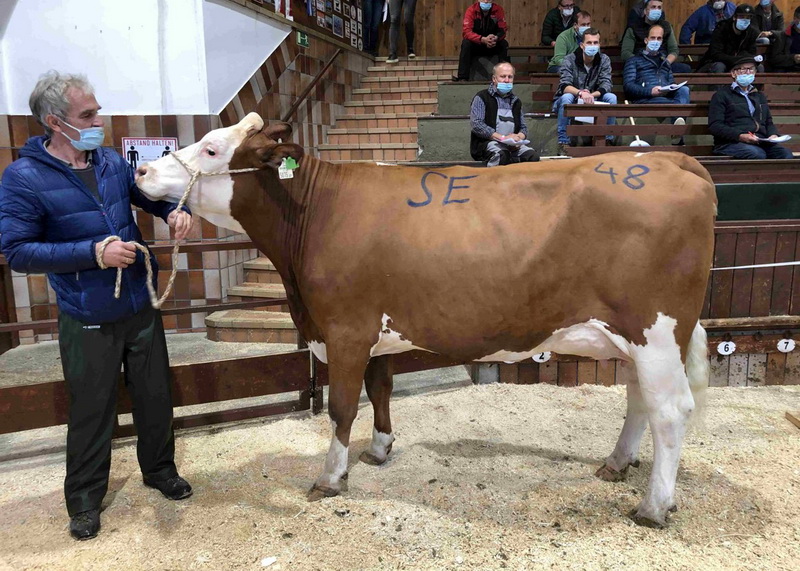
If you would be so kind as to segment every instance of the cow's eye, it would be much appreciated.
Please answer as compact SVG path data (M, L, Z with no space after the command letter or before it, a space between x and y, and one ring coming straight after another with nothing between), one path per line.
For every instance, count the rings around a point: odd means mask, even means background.
M216 152L210 149L208 149L207 152L209 156L215 156L216 154Z

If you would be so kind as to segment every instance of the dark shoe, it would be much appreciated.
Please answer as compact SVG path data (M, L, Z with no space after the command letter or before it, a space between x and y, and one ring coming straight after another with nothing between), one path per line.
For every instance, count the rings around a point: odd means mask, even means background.
M612 136L614 137L610 137L606 138L606 145L609 146L618 146L619 144L619 137L617 136Z
M395 64L399 62L399 59L396 54L390 54L386 61L387 64Z
M561 156L569 156L569 152L568 151L569 147L569 143L558 143L558 155Z
M96 537L100 528L99 509L94 509L74 514L70 520L70 533L73 538L77 540L87 540Z
M180 500L191 496L193 492L190 484L180 476L177 475L166 480L157 481L149 479L145 477L143 481L146 486L157 489L167 498L171 500Z
M467 79L458 77L459 76L453 75L451 79L454 82L468 81Z

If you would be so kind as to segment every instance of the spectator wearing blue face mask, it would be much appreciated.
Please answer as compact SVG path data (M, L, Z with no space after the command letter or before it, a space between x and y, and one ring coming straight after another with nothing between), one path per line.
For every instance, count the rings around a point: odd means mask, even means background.
M623 74L624 89L626 97L634 103L647 104L688 104L690 100L690 89L685 85L675 90L664 89L674 83L672 70L660 48L663 41L663 28L659 25L653 25L647 35L645 48L637 55L629 59L625 64ZM671 123L681 125L685 124L685 119L679 117L669 119ZM673 145L683 145L683 139L680 135L672 138Z
M585 11L580 11L576 16L575 24L570 28L560 33L556 40L554 51L554 55L549 62L547 72L554 73L558 73L561 63L566 55L574 52L578 48L583 35L585 31L591 28L591 16L589 12Z
M742 57L755 57L757 52L756 41L759 35L759 31L752 23L754 12L753 7L747 4L742 4L736 7L733 17L720 23L715 29L710 40L708 49L701 60L698 72L705 73L724 73L731 70L734 63ZM763 71L763 67L759 67L759 71Z
M495 56L502 62L508 61L508 43L506 39L507 27L503 7L493 2L477 2L468 7L465 12L462 24L462 39L457 76L453 76L453 81L468 81L473 60L482 56L491 57Z
M470 114L471 132L470 151L473 159L486 162L487 167L505 165L511 162L534 162L540 160L537 151L521 142L527 140L527 127L522 114L520 99L512 92L515 70L511 63L500 63L494 66L492 81L489 88L476 94L472 101Z
M710 133L714 136L714 154L728 156L739 159L789 159L794 158L791 151L777 143L762 139L775 139L779 134L773 122L766 97L752 85L755 79L756 69L756 60L749 56L738 59L732 66L731 75L734 80L730 87L720 90L713 96L709 106L708 124Z
M679 38L679 44L705 44L709 43L713 32L717 25L721 22L732 17L735 9L735 4L729 1L723 0L708 0L705 4L692 13L681 28ZM694 36L694 40L692 43L692 36Z
M611 91L612 87L610 58L605 54L600 52L600 32L593 27L584 32L583 37L578 49L565 57L559 70L560 84L554 96L553 110L558 116L557 130L558 138L559 154L566 155L570 140L566 131L569 120L564 114L564 105L576 103L579 99L585 104L594 104L596 100L611 104L617 104L617 98ZM606 136L606 144L614 144L614 136ZM608 118L608 125L615 124L615 118Z
M621 56L624 62L639 53L645 45L645 39L651 26L658 24L664 29L664 39L661 49L664 53L668 62L672 67L672 71L676 73L686 73L691 72L691 66L676 61L679 54L679 48L676 35L671 25L664 16L662 0L649 0L645 3L643 15L625 30L621 44Z
M771 41L775 36L781 33L784 28L784 15L773 2L775 0L759 0L754 11L753 24L760 32L759 38L767 42Z

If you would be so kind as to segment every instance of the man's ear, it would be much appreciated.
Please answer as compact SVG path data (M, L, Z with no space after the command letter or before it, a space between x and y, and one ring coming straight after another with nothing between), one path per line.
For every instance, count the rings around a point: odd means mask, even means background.
M285 157L292 157L296 162L300 160L305 153L302 147L293 143L281 143L265 150L260 159L262 163L272 168L277 169Z
M290 124L282 122L279 122L264 128L263 133L273 140L277 141L279 140L285 143L290 141L292 132L292 128Z

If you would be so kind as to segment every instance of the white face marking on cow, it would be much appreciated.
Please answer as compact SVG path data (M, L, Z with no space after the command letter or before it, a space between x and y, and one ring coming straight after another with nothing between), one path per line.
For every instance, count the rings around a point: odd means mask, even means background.
M307 343L309 348L318 360L322 362L327 364L327 353L326 344L323 342L311 341Z
M250 113L236 125L211 131L198 142L175 152L191 169L206 172L215 172L229 170L230 161L236 149L252 130L260 130L263 126L263 121L256 113ZM240 232L244 232L243 228L231 215L230 203L233 195L233 181L231 175L226 174L199 178L188 197L187 204L192 211L216 225ZM165 200L177 203L183 195L190 180L190 173L173 156L167 156L150 163L137 172L136 184L146 196L154 200Z
M388 325L391 320L390 316L384 314L382 318L382 325L379 334L379 338L376 344L370 350L370 357L382 355L401 353L415 349L428 350L423 348L415 346L411 341L402 338L401 333L392 330Z
M388 434L377 431L373 426L373 433L369 452L382 463L387 459L389 447L395 440L393 434Z
M317 485L329 488L339 489L341 477L347 472L348 447L342 445L336 435L337 423L331 420L332 430L332 437L330 447L325 462L323 472L317 480Z
M631 359L629 343L622 337L609 331L606 323L595 319L591 319L585 323L577 324L554 331L552 335L538 346L524 352L516 352L501 350L476 360L491 362L518 362L532 357L537 354L548 351L564 354L579 355L599 359L619 358L627 360Z

